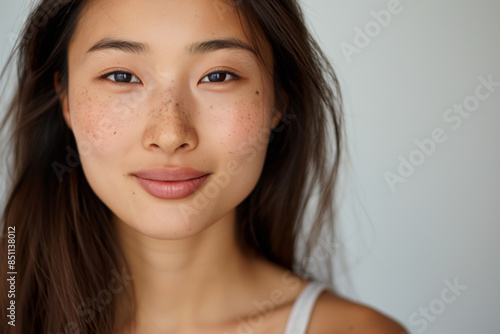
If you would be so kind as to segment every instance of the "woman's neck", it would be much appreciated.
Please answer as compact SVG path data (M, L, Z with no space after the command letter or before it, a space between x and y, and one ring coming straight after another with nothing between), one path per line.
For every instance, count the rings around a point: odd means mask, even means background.
M243 254L236 242L235 233L235 211L234 210L203 231L188 238L176 240L162 240L151 238L140 233L117 219L115 221L120 242L132 274L136 300L136 314L137 328L167 331L189 326L222 322L238 312L228 301L240 298L247 298L244 287L255 283L250 267L253 261L250 257Z

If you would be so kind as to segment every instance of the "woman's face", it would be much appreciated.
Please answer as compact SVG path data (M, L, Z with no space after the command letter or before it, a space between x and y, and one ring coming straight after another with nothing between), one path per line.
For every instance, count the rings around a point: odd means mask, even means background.
M69 77L68 94L62 98L64 115L75 136L86 178L96 194L112 211L118 219L137 231L155 238L180 239L200 232L228 214L247 197L257 183L263 167L270 131L279 121L280 114L274 107L274 93L271 79L272 55L268 43L262 51L266 68L260 65L241 26L236 9L227 0L94 0L85 8L68 50ZM172 181L193 178L204 175L209 176L189 181Z

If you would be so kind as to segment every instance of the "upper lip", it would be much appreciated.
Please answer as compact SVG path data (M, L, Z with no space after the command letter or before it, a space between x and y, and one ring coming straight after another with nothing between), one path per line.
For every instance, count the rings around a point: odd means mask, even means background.
M163 167L147 169L132 173L132 175L136 176L140 178L145 179L156 181L182 181L202 177L211 173L196 170L188 167L175 166L177 167Z

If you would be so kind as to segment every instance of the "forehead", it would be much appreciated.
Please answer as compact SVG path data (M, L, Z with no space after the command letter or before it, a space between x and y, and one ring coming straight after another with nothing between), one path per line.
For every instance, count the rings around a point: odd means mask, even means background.
M115 38L136 41L150 46L152 52L157 52L164 55L174 52L185 52L188 46L196 42L221 38L238 39L254 47L268 66L272 61L271 47L268 42L259 35L258 38L261 42L258 47L253 44L250 30L238 13L237 7L229 0L90 0L85 7L82 12L70 45L70 49L83 49L87 50L97 41L107 38Z

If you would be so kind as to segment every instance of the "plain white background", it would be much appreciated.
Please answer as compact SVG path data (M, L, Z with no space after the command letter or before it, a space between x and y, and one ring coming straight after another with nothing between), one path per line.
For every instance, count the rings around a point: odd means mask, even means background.
M500 154L497 146L500 142L500 84L489 88L481 87L480 77L500 83L500 20L500 2L493 0L466 1L462 0L431 1L427 0L356 1L302 0L303 8L314 35L330 59L341 81L345 102L345 113L350 160L342 171L343 199L341 206L339 226L341 230L339 247L350 265L350 278L339 271L337 279L344 295L372 306L397 319L413 333L497 333L500 326L500 290L497 285L500 281L500 226ZM0 64L4 64L30 3L24 0L1 4L0 21ZM433 131L442 131L438 139L430 143ZM394 181L392 189L386 178L388 172ZM400 167L404 159L415 167ZM454 110L465 104L462 116ZM426 143L423 150L416 142Z

